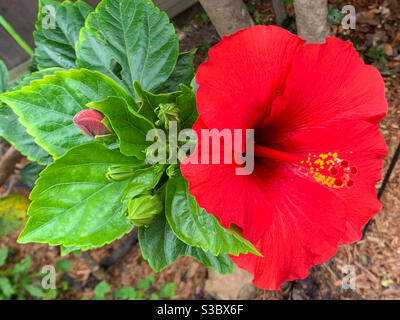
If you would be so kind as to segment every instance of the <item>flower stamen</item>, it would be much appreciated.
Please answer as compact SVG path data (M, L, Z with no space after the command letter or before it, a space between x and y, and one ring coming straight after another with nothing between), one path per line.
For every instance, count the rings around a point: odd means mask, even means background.
M325 185L331 188L342 188L354 186L354 179L351 178L358 173L357 167L351 166L348 160L339 158L338 152L333 152L323 153L318 155L309 153L306 159L299 156L284 152L258 145L255 145L254 152L256 157L268 158L292 163L299 166L298 171L308 177L312 177L315 181L323 185Z

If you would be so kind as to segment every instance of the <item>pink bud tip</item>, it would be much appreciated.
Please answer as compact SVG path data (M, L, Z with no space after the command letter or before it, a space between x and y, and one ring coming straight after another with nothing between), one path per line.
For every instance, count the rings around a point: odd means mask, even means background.
M111 133L102 122L104 115L100 112L96 110L90 109L86 109L79 112L74 116L73 121L76 127L77 127L86 135L90 137L94 137L100 135L105 135Z

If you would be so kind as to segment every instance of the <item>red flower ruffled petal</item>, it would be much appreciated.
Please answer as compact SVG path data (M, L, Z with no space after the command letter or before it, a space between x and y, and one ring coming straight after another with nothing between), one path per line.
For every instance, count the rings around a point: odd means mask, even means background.
M283 29L272 26L255 26L224 37L222 41L209 51L209 60L200 66L195 80L199 86L197 93L197 104L200 117L208 128L225 129L239 129L254 128L268 113L272 101L283 88L286 77L294 57L303 45L305 41Z
M386 115L388 107L385 97L385 86L382 78L378 70L371 66L365 65L353 47L351 42L345 42L335 38L327 38L326 44L308 44L301 49L294 59L286 81L284 94L273 101L271 115L264 120L264 127L259 129L259 138L265 138L269 144L272 138L288 134L302 128L314 129L327 122L341 120L364 120L376 124Z

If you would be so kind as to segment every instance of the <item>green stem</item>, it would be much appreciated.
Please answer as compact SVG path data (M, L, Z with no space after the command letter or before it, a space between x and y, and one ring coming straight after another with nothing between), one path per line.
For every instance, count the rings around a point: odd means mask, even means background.
M14 39L30 56L34 56L32 55L34 54L32 50L29 46L17 33L7 21L0 15L0 25L2 25L6 30Z

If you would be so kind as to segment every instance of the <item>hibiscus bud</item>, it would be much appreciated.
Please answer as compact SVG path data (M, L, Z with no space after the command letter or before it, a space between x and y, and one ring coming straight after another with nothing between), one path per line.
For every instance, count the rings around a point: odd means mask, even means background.
M164 126L167 130L169 127L169 122L172 121L179 122L180 111L176 104L172 103L167 103L169 104L161 104L155 109L155 113L156 113L159 119L156 123L157 126Z
M123 181L128 179L133 176L134 172L134 171L130 166L124 165L113 165L108 168L108 172L106 174L107 179L111 181Z
M158 195L144 195L137 198L132 199L129 203L128 210L129 215L128 216L132 223L138 227L142 226L146 226L150 225L157 215L161 213L163 209L163 205L161 200Z
M172 164L169 166L168 167L166 171L167 175L171 178L176 176L180 174L180 166L177 164Z
M104 115L100 112L96 110L90 109L86 109L79 112L74 116L73 121L76 127L77 127L86 135L90 137L101 136L106 135L111 133L103 123Z

